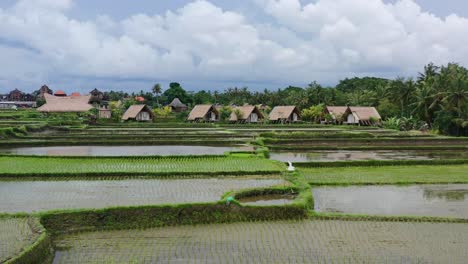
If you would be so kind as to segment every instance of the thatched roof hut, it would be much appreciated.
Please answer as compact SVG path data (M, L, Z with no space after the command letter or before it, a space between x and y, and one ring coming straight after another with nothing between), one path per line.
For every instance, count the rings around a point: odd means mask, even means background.
M84 96L75 96L71 97L61 96L56 96L45 93L44 96L46 103L37 109L40 112L86 112L92 109L94 107L89 104L90 99L90 95Z
M231 113L229 120L229 121L234 122L252 123L256 123L264 119L264 117L260 110L256 106L248 105L244 105L246 106L235 107ZM241 116L238 117L238 116L236 112L239 112Z
M270 113L269 118L270 121L275 122L284 122L288 123L292 122L296 122L300 121L300 112L296 106L275 106Z
M131 105L127 110L122 117L122 120L127 121L127 120L146 121L152 121L154 118L154 114L152 111L149 106L142 104L144 105Z
M212 105L196 105L192 110L189 115L187 120L190 121L202 121L215 122L219 120L219 113L217 109Z
M332 118L334 123L338 122L342 122L345 117L345 113L348 108L347 106L326 106L325 109L325 114L329 114Z
M346 118L345 120L347 124L372 125L376 122L380 122L381 121L381 117L375 107L348 107L344 115Z
M167 106L171 107L172 111L175 112L182 112L187 110L188 109L187 105L181 102L179 98L174 98L170 104Z

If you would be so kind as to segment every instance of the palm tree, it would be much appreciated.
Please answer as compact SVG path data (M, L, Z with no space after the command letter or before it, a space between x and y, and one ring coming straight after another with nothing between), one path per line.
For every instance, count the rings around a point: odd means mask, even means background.
M432 111L431 106L433 103L433 90L431 86L421 85L420 85L416 91L414 96L415 102L410 105L410 106L414 107L413 111L410 113L413 114L419 113L419 114L426 123L430 126L432 126L433 119L433 115L434 111Z
M160 84L158 83L156 84L152 87L152 92L155 94L157 102L157 106L159 107L159 96L162 92L162 88Z

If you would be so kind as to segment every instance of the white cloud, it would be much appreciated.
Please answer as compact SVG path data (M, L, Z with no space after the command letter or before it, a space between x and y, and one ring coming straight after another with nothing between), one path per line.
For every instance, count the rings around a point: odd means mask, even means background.
M24 76L72 76L110 78L146 78L203 81L229 80L290 83L307 82L314 80L330 83L350 74L368 74L385 75L380 69L391 69L402 75L412 74L428 62L445 63L451 61L462 62L468 60L468 46L464 45L468 40L468 19L454 15L441 18L425 12L412 0L401 0L393 4L386 4L381 0L319 0L304 5L298 0L254 0L274 21L260 23L237 12L224 10L210 2L202 0L194 1L176 10L168 11L164 14L136 14L118 22L104 13L91 21L72 19L67 12L80 3L72 0L19 0L15 6L0 11L0 46L3 41L19 44L0 47L0 57L7 58L11 65L2 64L0 71L12 73L16 80ZM18 75L10 69L18 69ZM27 75L20 69L27 69Z

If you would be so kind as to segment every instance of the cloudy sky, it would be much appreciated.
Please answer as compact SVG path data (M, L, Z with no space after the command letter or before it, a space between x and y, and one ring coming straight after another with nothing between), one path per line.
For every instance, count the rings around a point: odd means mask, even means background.
M431 61L440 64L458 62L466 66L468 56L468 4L466 0L303 0L156 0L0 0L0 92L6 92L14 88L31 91L47 83L51 88L85 92L97 87L104 90L119 89L130 91L148 90L153 83L159 82L166 86L171 81L178 81L189 90L212 89L221 90L230 86L248 86L255 89L274 89L290 85L305 85L314 80L326 85L333 85L342 78L357 76L376 76L380 77L413 76Z

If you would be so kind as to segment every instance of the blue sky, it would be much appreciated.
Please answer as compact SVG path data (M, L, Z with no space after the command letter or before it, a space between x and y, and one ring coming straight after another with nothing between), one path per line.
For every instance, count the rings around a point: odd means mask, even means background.
M172 81L179 81L187 90L214 89L220 90L232 86L247 86L253 89L275 89L289 85L303 86L314 80L326 85L333 85L342 78L357 76L372 76L392 78L399 76L413 76L426 64L432 61L441 64L454 61L463 64L468 58L468 49L465 44L468 40L468 2L461 0L353 0L251 0L237 1L177 0L165 1L143 0L0 0L0 60L8 62L0 64L0 92L6 92L15 88L31 91L46 83L54 89L85 92L97 87L104 90L117 89L129 91L148 90L156 81L166 86Z

